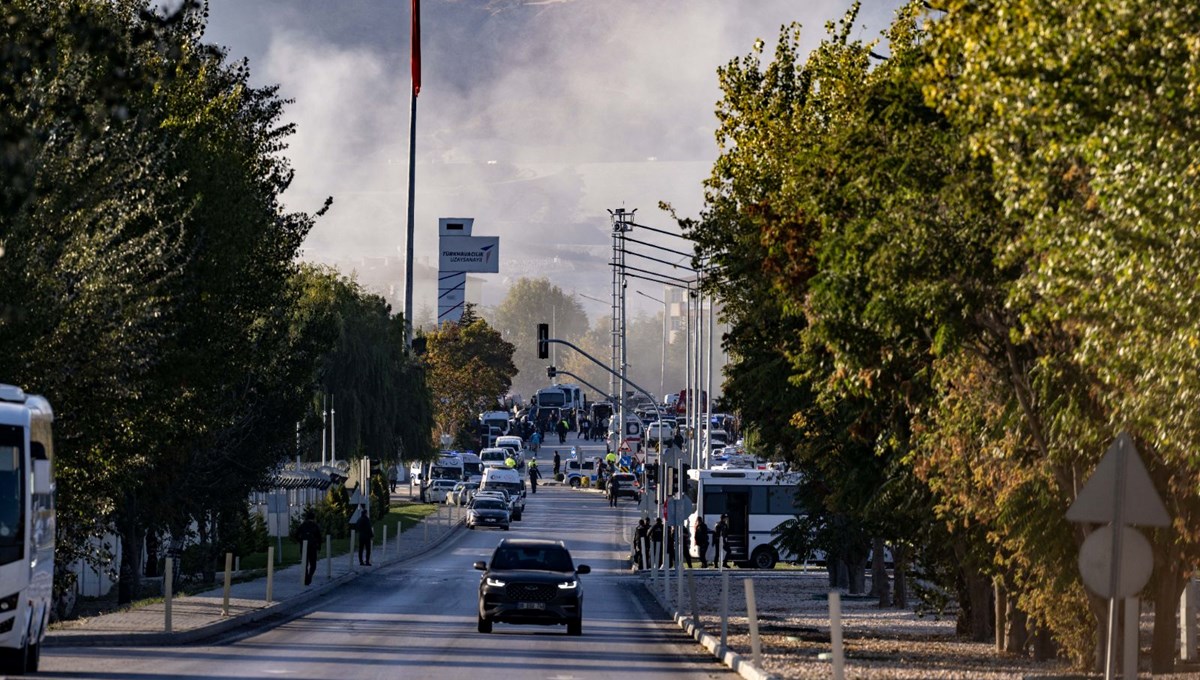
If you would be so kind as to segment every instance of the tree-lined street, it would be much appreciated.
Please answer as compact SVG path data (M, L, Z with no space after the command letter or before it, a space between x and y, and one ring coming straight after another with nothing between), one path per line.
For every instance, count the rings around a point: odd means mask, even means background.
M296 619L232 636L227 644L150 648L48 648L43 654L41 677L113 679L294 677L359 679L410 677L473 680L492 672L523 678L669 678L721 678L733 676L673 625L651 601L646 600L638 578L630 574L624 531L638 517L632 504L610 509L601 494L560 487L543 487L529 497L525 517L509 531L459 529L457 537L419 562L377 570L329 593ZM474 561L489 559L498 541L513 536L564 540L577 564L588 564L594 571L585 580L584 637L568 637L563 626L519 626L498 624L490 636L475 632L479 572L471 568Z

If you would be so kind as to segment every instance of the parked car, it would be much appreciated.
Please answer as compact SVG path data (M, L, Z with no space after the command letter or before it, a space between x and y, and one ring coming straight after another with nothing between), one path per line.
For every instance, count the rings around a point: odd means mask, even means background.
M510 527L511 515L505 502L499 498L489 497L473 499L468 512L465 523L468 529L473 530L478 527L497 527L507 531Z
M456 483L454 480L442 479L435 479L426 490L426 498L429 503L445 503L448 494L453 490Z
M475 562L473 567L484 572L480 578L477 628L480 633L491 633L494 623L553 625L566 624L568 635L582 635L583 588L580 576L591 572L587 565L574 565L569 551L561 541L525 539L502 539L489 562Z

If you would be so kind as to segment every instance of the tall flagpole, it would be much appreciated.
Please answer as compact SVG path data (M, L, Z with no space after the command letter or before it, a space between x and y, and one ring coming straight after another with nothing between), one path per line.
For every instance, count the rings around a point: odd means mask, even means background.
M420 63L420 31L419 0L413 0L411 16L412 25L411 36L411 56L412 78L409 147L407 224L404 319L405 325L405 344L406 352L411 346L413 331L413 278L414 256L414 214L415 192L415 152L417 97L421 86Z

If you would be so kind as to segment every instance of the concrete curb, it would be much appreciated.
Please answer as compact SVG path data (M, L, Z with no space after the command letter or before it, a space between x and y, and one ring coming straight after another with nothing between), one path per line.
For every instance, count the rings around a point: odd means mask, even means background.
M169 633L160 632L80 633L69 631L49 631L43 641L45 647L107 646L114 647L145 646L169 646L191 644L215 637L247 625L275 616L288 615L330 592L367 574L374 573L377 569L369 571L356 571L345 573L325 583L308 588L285 599L245 612L187 630ZM396 557L380 564L379 568L402 564L438 548L452 537L466 530L461 521L451 529L421 548L404 556Z
M668 602L664 602L660 594L647 583L645 574L643 570L643 586L646 590L664 610L668 611L677 625L706 649L713 654L716 659L747 680L775 680L775 678L752 664L749 659L730 649L721 645L719 637L708 634L697 622L677 611L673 611Z

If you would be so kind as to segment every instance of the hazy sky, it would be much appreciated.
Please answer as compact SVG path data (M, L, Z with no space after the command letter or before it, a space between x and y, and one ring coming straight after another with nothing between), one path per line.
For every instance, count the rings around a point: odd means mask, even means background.
M715 70L764 39L769 57L782 25L800 21L809 50L824 36L824 22L842 17L849 0L421 0L423 75L417 115L416 259L436 266L437 217L475 217L475 234L501 236L501 274L488 276L484 304L494 304L503 297L506 281L522 276L548 276L566 290L603 299L609 292L609 208L637 209L637 222L665 229L675 229L657 202L669 201L685 216L696 216L702 207L702 183L716 157L714 107L720 96ZM227 47L231 58L248 57L257 84L278 84L297 129L288 152L297 176L285 199L290 209L315 210L326 196L334 196L333 208L316 226L305 245L305 258L327 262L347 258L404 256L410 92L410 0L212 0L207 40ZM876 37L899 4L896 0L866 0L859 21L863 40ZM431 284L416 287L416 307L432 303L436 292ZM630 302L650 312L651 301L632 295ZM597 314L604 305L583 300L590 313ZM663 237L662 244L679 249L682 242ZM659 295L652 283L642 288Z

